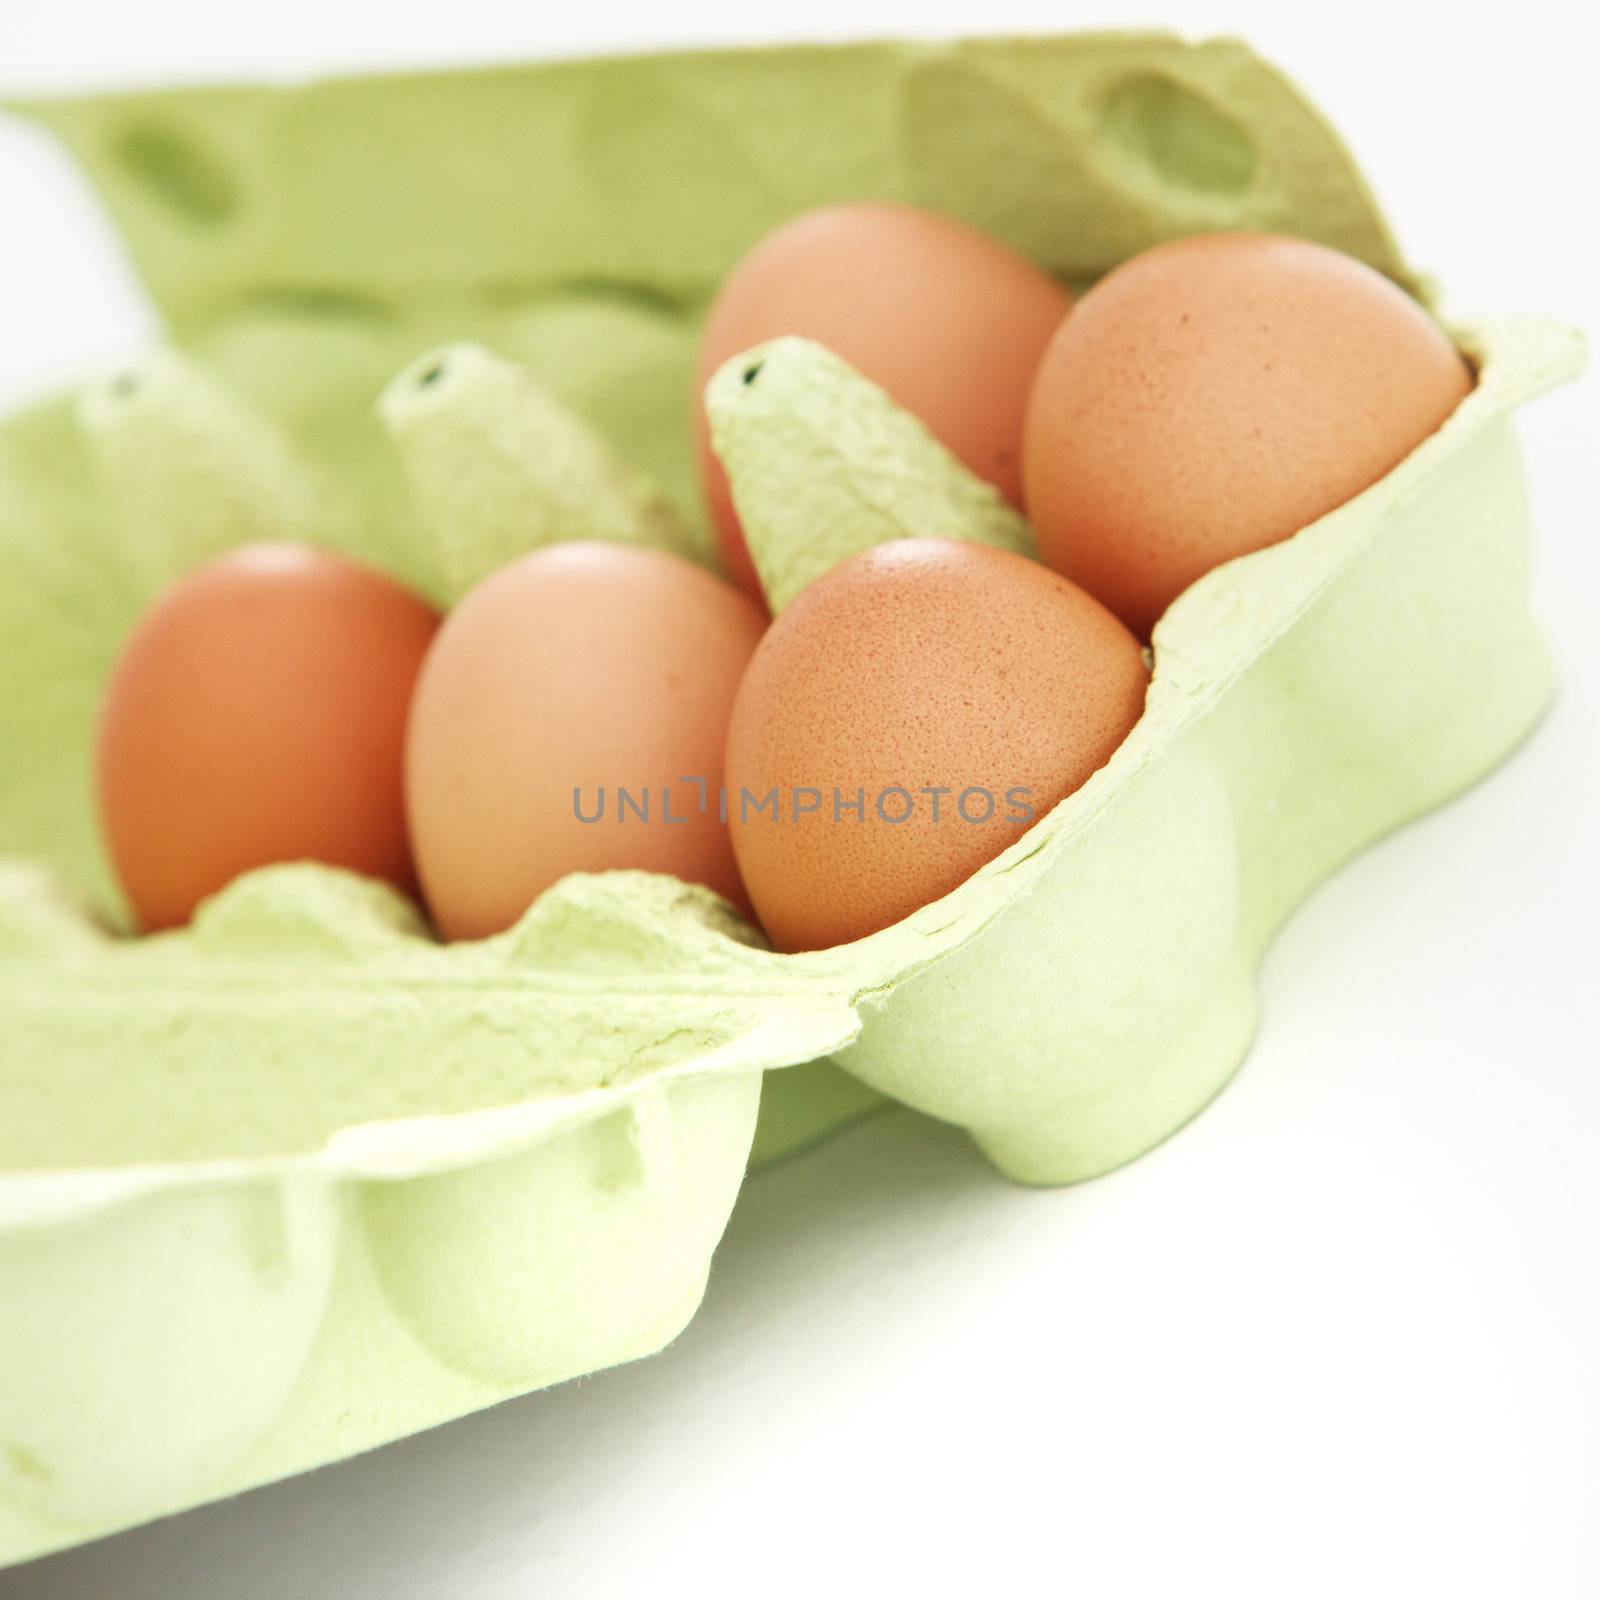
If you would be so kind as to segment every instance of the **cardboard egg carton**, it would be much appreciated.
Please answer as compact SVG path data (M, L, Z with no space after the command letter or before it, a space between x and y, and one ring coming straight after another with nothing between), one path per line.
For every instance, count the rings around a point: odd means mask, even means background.
M691 1317L751 1151L770 1159L889 1097L965 1127L1003 1171L1026 1182L1074 1182L1133 1158L1195 1114L1239 1066L1254 1027L1256 966L1277 925L1331 870L1375 837L1462 789L1518 744L1549 699L1550 663L1527 604L1530 536L1511 411L1580 365L1577 336L1539 321L1458 328L1479 383L1454 417L1383 481L1287 541L1210 573L1161 620L1146 715L1106 767L957 890L893 927L841 949L780 957L708 892L637 872L567 878L496 939L441 947L401 896L346 874L302 864L241 878L180 932L130 940L95 830L90 772L98 694L124 632L161 586L211 553L257 538L304 538L377 565L443 604L520 550L561 537L632 539L711 559L695 489L688 403L698 320L723 273L761 232L808 206L850 197L903 198L973 221L1080 287L1141 248L1199 230L1249 228L1315 237L1417 288L1349 156L1312 107L1244 46L1148 35L676 55L319 84L117 96L23 108L61 135L97 185L170 329L171 346L138 369L15 417L0 432L0 1098L0 1561L15 1561L359 1451L507 1396L658 1349ZM779 341L710 389L715 435L775 606L828 564L883 538L932 533L1027 548L1027 527L859 374L804 341Z

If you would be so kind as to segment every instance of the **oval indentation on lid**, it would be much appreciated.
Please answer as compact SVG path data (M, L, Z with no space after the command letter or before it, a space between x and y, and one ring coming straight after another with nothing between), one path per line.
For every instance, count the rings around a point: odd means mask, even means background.
M1099 135L1121 160L1163 185L1207 197L1232 197L1244 194L1254 181L1260 154L1243 128L1211 101L1170 75L1145 71L1119 80L1105 98L1098 121Z

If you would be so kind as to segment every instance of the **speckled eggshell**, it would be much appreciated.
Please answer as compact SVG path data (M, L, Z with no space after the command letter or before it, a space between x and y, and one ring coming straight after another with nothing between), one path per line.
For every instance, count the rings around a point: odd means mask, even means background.
M700 396L711 375L732 356L774 338L797 334L822 344L881 386L977 475L992 483L1014 504L1021 506L1021 437L1028 396L1044 349L1071 306L1070 293L1043 269L970 225L928 210L903 204L853 203L824 207L804 214L767 235L733 268L710 311L702 334L696 392ZM754 597L761 593L721 465L711 450L705 406L697 400L696 417L702 482L729 576Z
M842 564L801 593L769 630L742 683L730 727L727 769L731 828L741 871L763 926L779 950L835 946L886 927L958 886L1105 763L1141 714L1149 675L1138 642L1113 615L1081 589L1031 560L990 546L909 538L876 547ZM778 789L778 818L744 801L745 790L758 800ZM818 809L794 801L797 790L820 790ZM859 819L847 802L865 799Z
M1447 418L1472 387L1471 371L1424 308L1378 272L1342 253L1304 240L1249 234L1217 234L1184 239L1148 251L1114 270L1088 293L1053 339L1040 367L1028 414L1024 453L1026 500L1043 560L1091 591L1145 638L1175 597L1214 566L1287 537L1380 479Z

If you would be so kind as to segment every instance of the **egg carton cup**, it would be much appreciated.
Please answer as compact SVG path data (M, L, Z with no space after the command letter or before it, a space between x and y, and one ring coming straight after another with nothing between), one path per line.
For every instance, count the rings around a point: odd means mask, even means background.
M837 950L778 956L709 892L638 872L567 878L496 939L443 947L393 890L324 867L284 865L239 879L181 931L133 940L95 833L90 764L98 696L125 631L161 586L209 555L257 538L301 538L376 564L443 604L521 550L574 536L636 541L709 561L687 418L697 325L718 280L759 233L807 206L849 197L903 198L967 217L1080 287L1143 247L1200 230L1253 227L1319 238L1417 289L1346 151L1289 84L1242 46L1140 34L682 55L320 84L107 97L23 108L67 140L117 219L172 337L152 359L0 427L0 915L0 1561L15 1561L356 1452L516 1393L660 1349L691 1316L744 1172L891 1098L962 1126L1012 1178L1050 1184L1094 1176L1151 1148L1217 1093L1249 1046L1259 957L1281 919L1353 851L1472 782L1524 737L1550 696L1550 661L1528 610L1529 521L1510 412L1581 364L1578 337L1541 321L1457 328L1479 382L1453 418L1381 482L1286 542L1210 573L1162 618L1146 714L1107 766L960 888L889 929ZM858 372L802 339L741 355L708 388L714 436L774 608L856 549L914 533L1031 549L1028 527Z

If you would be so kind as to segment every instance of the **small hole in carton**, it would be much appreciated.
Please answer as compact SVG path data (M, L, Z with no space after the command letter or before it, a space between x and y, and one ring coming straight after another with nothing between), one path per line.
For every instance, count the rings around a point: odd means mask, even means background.
M1106 97L1100 115L1100 131L1107 145L1125 164L1164 186L1213 197L1241 196L1251 185L1258 165L1258 151L1244 130L1218 107L1186 85L1167 75L1146 72L1120 80Z
M213 226L225 221L237 205L237 193L233 181L223 167L181 133L160 123L139 123L126 128L114 144L114 155L126 173L167 211L195 226Z

